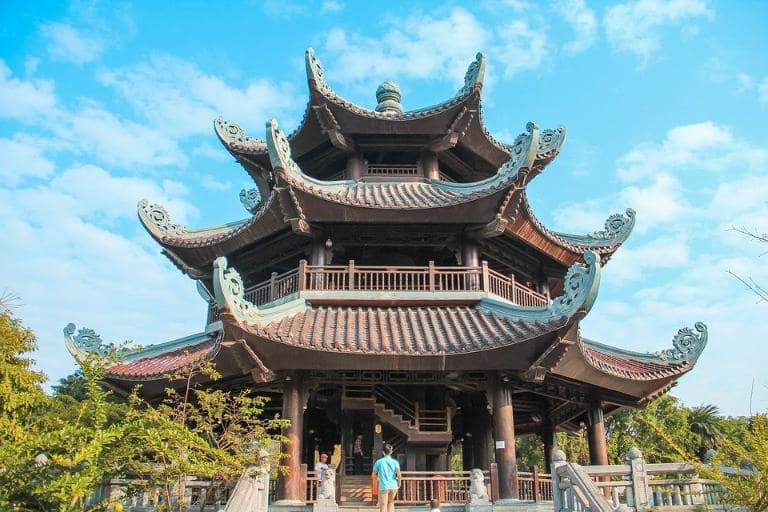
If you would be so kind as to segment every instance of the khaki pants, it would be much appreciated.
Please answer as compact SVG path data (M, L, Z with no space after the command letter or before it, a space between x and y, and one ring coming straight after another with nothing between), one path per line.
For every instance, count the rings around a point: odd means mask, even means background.
M379 490L379 496L378 500L379 508L380 512L394 512L394 504L397 494L398 490Z

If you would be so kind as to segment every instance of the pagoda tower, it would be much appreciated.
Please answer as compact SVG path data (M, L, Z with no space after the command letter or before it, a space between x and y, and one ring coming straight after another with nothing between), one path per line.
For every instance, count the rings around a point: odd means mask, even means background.
M341 477L370 473L371 458L385 442L392 443L405 470L446 470L450 451L460 448L465 469L498 467L498 499L518 497L515 435L539 434L549 462L557 431L580 432L586 426L592 464L608 464L603 417L627 407L642 407L663 393L694 366L708 339L702 322L674 334L671 349L642 354L583 338L578 326L597 298L601 269L632 232L636 212L610 215L602 229L582 235L553 232L536 218L525 194L528 186L558 155L566 139L566 128L542 129L530 122L510 145L493 139L483 125L481 104L485 59L480 53L468 68L463 86L454 97L428 108L405 111L398 85L388 80L376 90L377 106L371 110L346 101L333 91L313 50L306 50L309 99L303 119L293 133L286 135L275 120L267 121L263 139L250 136L234 121L214 121L217 137L255 182L254 188L239 193L247 218L220 226L194 229L173 223L165 208L143 199L139 204L138 218L174 265L196 282L205 303L205 329L187 337L134 350L109 369L104 383L125 395L139 382L146 397L161 397L170 373L197 361L210 360L223 377L211 385L274 396L273 404L292 424L284 433L292 442L284 447L289 472L278 484L278 497L288 503L305 501L300 465L313 462L314 452L341 450ZM71 324L64 329L67 346L76 357L103 349L98 334ZM353 441L362 434L364 457L353 457Z

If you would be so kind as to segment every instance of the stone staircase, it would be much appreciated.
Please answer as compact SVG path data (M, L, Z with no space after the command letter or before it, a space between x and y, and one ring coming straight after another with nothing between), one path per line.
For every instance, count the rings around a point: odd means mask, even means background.
M342 478L341 493L341 505L345 507L359 507L372 506L376 504L376 500L372 497L371 480L370 475L346 475Z

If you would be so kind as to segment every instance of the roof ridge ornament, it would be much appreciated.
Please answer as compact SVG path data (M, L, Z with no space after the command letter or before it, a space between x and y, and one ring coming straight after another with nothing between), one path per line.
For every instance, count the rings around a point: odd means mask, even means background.
M138 215L145 227L155 235L160 237L169 236L179 236L188 233L188 228L179 224L175 224L171 222L171 217L165 207L159 204L150 204L148 200L146 198L139 200L138 207Z
M274 119L269 119L266 124L266 142L271 164L273 168L274 172L283 171L291 175L298 177L304 174L303 173L296 162L292 158L291 150L289 142L284 132L279 129L278 122Z
M524 307L513 305L507 301L498 299L494 297L484 297L481 301L478 309L517 320L523 320L527 322L545 322L562 319L569 319L578 314L586 314L591 308L596 300L599 288L601 272L601 267L599 255L592 251L586 251L583 256L586 265L579 263L575 263L569 267L564 279L564 293L556 298L546 307Z
M213 288L216 305L221 312L226 312L232 315L237 323L244 324L262 324L304 310L306 306L306 300L293 300L284 304L262 309L246 299L245 294L245 288L242 278L236 269L228 267L227 257L217 257L213 264Z
M480 51L476 55L475 59L469 66L465 74L463 87L457 92L456 97L463 96L472 92L477 88L482 88L484 77L486 62L485 57Z
M84 327L79 329L75 336L76 327L74 323L68 323L63 330L66 346L71 355L80 361L91 354L101 357L123 354L132 351L126 347L119 347L112 343L104 343L100 335L96 333L94 329Z
M681 328L673 338L672 342L673 348L657 352L652 354L669 363L687 363L691 364L695 363L706 346L708 339L708 331L705 323L699 321L694 324L694 328L698 333L687 327Z
M542 160L550 160L558 155L567 138L567 130L565 126L560 125L555 129L546 129L541 131L537 153L537 159Z
M224 120L222 116L218 116L214 121L214 130L220 140L226 147L238 150L252 152L263 152L265 148L265 141L245 134L243 129L235 120Z
M403 114L404 110L401 104L401 90L398 84L391 80L387 80L378 86L376 93L376 97L378 104L375 110L382 113L393 115L398 115Z
M314 85L315 89L324 94L334 95L332 90L325 80L325 70L314 52L313 48L309 47L306 51L305 58L306 71L308 80L311 86Z
M263 201L263 197L258 188L251 188L250 190L242 189L239 194L240 201L246 210L253 215L255 215Z
M580 310L589 311L596 299L600 281L600 257L593 251L586 251L583 256L586 266L579 263L575 263L569 267L563 282L564 291L562 295L554 299L550 307L555 315L566 316L572 316Z
M590 233L588 236L598 240L605 240L610 241L624 238L624 235L631 231L634 226L636 213L633 208L627 208L624 214L620 213L612 214L606 219L603 230Z

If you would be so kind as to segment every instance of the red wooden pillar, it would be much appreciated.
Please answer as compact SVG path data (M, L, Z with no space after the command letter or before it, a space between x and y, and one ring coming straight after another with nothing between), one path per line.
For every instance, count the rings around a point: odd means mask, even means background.
M591 465L608 465L607 444L605 432L603 411L601 401L595 400L589 404L588 419L588 424L587 428L590 458Z
M283 445L283 450L285 457L283 463L287 468L287 473L278 480L278 492L279 504L305 504L305 495L304 482L302 478L301 465L304 404L304 392L301 372L291 372L283 383L283 401L282 414L284 419L290 420L290 426L283 429L282 434L286 437L288 442Z
M514 417L511 388L510 383L498 380L493 391L493 417L496 461L499 477L499 499L518 499L519 491L517 476Z
M547 423L541 429L540 433L544 449L544 461L545 465L544 472L547 473L551 472L552 457L556 448L556 443L555 430L551 424Z

